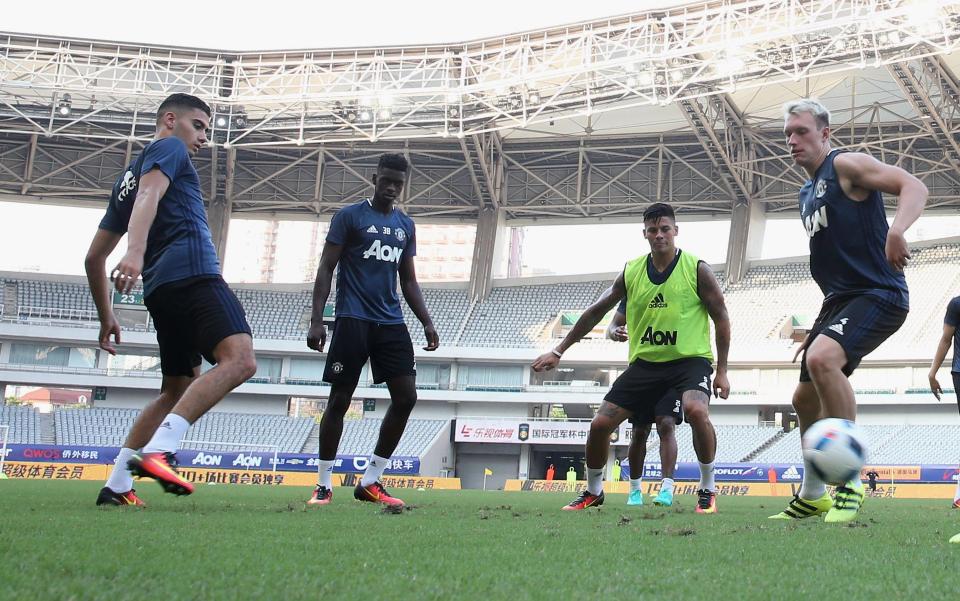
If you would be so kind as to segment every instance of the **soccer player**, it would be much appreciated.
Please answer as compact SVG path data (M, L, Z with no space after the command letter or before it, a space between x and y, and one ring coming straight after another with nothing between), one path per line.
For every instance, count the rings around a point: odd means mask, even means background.
M133 490L133 475L156 479L166 492L184 496L193 492L193 484L177 475L175 453L189 426L256 371L251 332L241 305L220 275L220 265L206 218L199 178L191 159L206 143L211 110L200 98L185 94L172 94L158 108L156 137L116 181L104 216L84 260L87 276L100 321L99 347L115 356L122 332L113 312L104 262L126 233L128 249L110 276L118 293L129 293L142 274L144 301L155 326L160 355L162 378L160 396L145 407L132 426L106 484L98 496L97 505L143 505ZM200 376L199 369L202 356L217 366Z
M885 164L864 153L844 152L830 148L830 112L814 99L802 99L786 104L784 133L792 158L810 177L799 192L800 215L810 240L810 273L825 295L821 310L798 353L803 352L799 382L792 399L802 433L817 420L828 417L856 420L856 399L848 378L864 357L900 328L908 313L908 292L903 270L911 256L903 233L921 215L928 193L924 184L901 168ZM864 486L858 477L838 487L833 501L807 461L800 491L784 511L770 519L799 519L824 514L826 522L847 522L856 518L864 499ZM881 193L898 195L898 208L892 225L888 226Z
M630 488L626 505L637 506L643 505L642 478L646 452L646 445L652 425L656 421L660 445L660 451L662 478L660 491L653 501L656 506L672 506L674 483L673 477L678 453L675 429L682 421L682 407L679 393L670 391L643 416L636 414L630 419L632 426L632 436L628 451L630 478ZM622 300L607 329L607 337L612 340L622 342L629 340L626 324L626 302Z
M958 405L960 409L960 331L958 327L960 323L960 295L952 299L948 304L944 319L943 332L930 368L928 378L931 391L939 401L943 392L937 378L937 374L944 360L952 339L953 345L953 359L951 373ZM954 497L953 507L960 509L960 477Z
M343 417L350 404L364 364L370 359L374 383L387 383L392 402L382 422L377 443L366 470L354 491L355 499L402 507L403 502L387 493L380 480L401 437L417 399L415 384L416 371L413 345L404 321L397 292L398 277L403 296L423 326L427 344L423 350L434 351L439 347L439 338L426 307L415 273L416 240L414 221L393 205L404 187L408 166L406 159L400 154L385 154L380 157L376 173L372 179L375 189L372 197L343 208L333 218L321 257L313 292L312 318L307 338L308 348L322 352L326 341L326 329L322 320L334 269L339 265L336 296L336 318L322 380L331 383L329 401L321 422L318 472L319 482L308 503L312 505L326 505L332 500L332 472L343 427Z
M586 445L587 487L565 510L579 510L603 504L602 478L609 447L609 435L625 420L634 415L647 415L653 411L653 405L671 391L680 393L685 415L695 429L694 444L702 468L696 512L713 514L717 510L713 470L716 447L716 437L708 412L709 397L714 390L722 398L728 397L727 361L730 337L730 323L719 284L708 264L675 247L675 237L678 233L673 208L668 204L654 203L644 213L644 235L652 252L627 263L612 285L582 315L559 345L536 359L531 366L537 372L557 367L564 352L592 329L605 314L626 297L630 366L614 383L592 422ZM708 317L713 319L716 329L717 363L716 377L711 388L712 360Z

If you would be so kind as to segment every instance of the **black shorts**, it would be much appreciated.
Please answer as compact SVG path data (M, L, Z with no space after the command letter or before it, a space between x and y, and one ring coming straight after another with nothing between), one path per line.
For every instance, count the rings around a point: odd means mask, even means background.
M808 347L818 335L825 335L837 341L845 351L847 362L841 369L846 376L850 376L865 356L874 350L901 327L907 316L908 310L889 303L872 294L861 294L832 301L825 302L809 333ZM806 367L806 350L801 363L800 382L812 381Z
M679 394L672 391L663 397L652 407L648 406L642 410L635 411L633 416L629 420L632 425L636 428L642 426L655 423L657 418L667 416L673 417L677 425L681 424L683 420L682 402Z
M711 394L711 376L713 371L710 361L701 357L693 357L658 363L637 359L616 380L604 399L631 412L641 420L656 414L656 405L666 397L674 399L682 398L683 393L694 390L702 392L709 398Z
M164 284L153 291L144 301L155 326L160 354L162 374L166 376L193 376L195 368L201 364L201 356L211 364L217 363L213 353L214 348L223 340L229 336L240 333L252 335L250 327L246 321L244 309L234 294L220 276L202 276Z
M955 394L957 398L958 408L960 410L960 373L956 372L951 372L952 379L953 381Z
M354 388L357 384L363 367L369 358L374 382L379 384L400 376L416 376L414 352L411 338L405 324L384 324L346 317L339 317L335 320L322 381Z

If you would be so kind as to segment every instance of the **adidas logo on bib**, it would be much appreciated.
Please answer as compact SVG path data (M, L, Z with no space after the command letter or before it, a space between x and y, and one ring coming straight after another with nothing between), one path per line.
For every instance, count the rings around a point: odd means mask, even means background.
M662 293L658 293L649 304L649 308L667 308L668 304L665 301Z

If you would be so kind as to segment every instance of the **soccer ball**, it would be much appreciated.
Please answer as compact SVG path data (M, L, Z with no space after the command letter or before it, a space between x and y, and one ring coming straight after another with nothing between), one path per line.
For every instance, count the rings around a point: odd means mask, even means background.
M815 422L805 433L802 440L803 457L817 476L831 485L842 485L858 477L866 459L866 441L862 430L852 421L836 418L827 418Z

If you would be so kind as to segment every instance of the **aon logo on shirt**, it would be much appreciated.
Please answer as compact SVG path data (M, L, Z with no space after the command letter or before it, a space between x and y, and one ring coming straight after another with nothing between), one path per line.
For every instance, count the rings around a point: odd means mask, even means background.
M380 261L385 261L399 263L403 250L402 248L395 247L385 244L381 244L381 240L375 240L367 250L363 254L364 259L374 258Z

